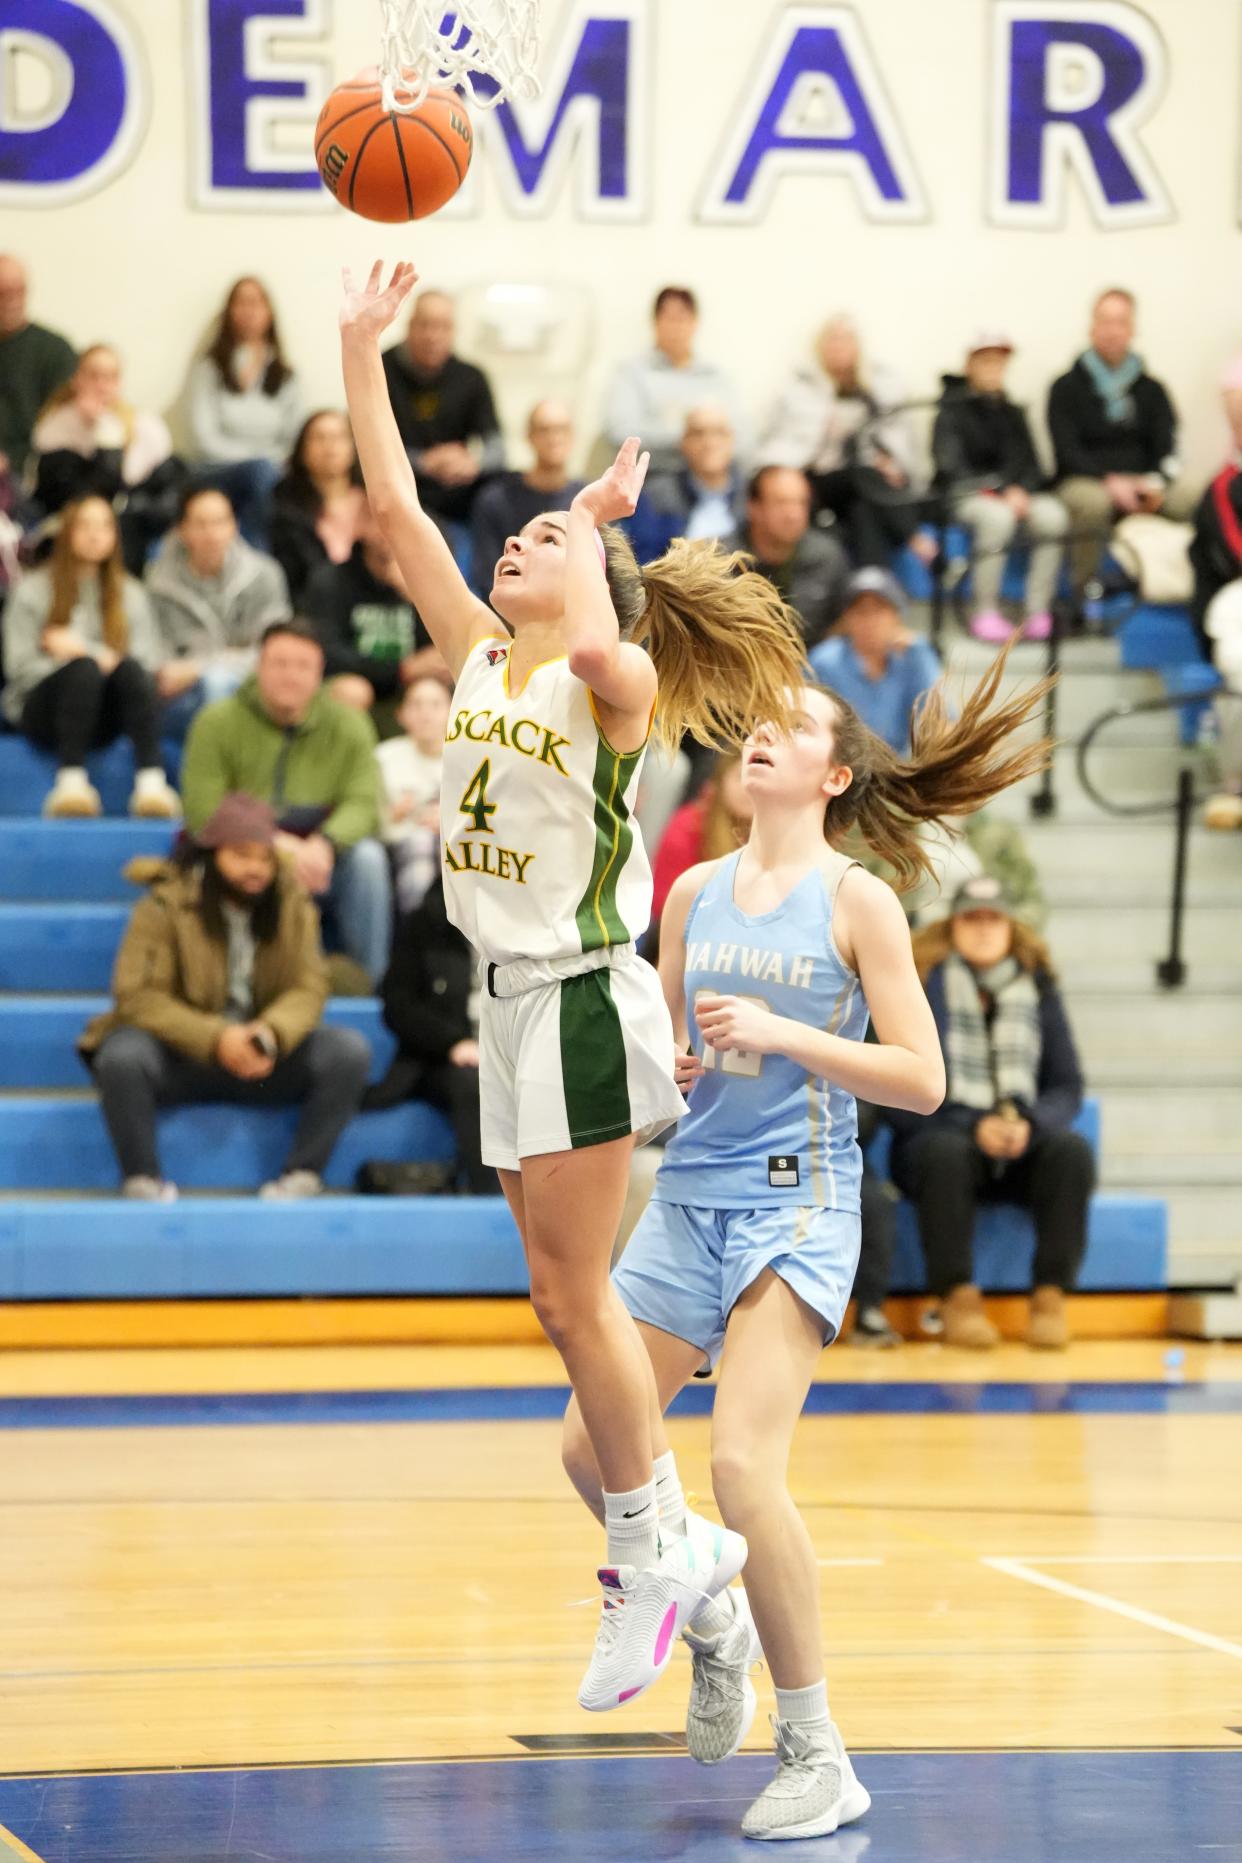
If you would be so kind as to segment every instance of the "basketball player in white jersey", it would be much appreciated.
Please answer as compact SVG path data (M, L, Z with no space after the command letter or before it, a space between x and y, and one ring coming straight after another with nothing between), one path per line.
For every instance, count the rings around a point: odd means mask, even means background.
M662 1427L654 1378L633 1321L608 1281L634 1144L671 1125L685 1109L674 1083L674 1033L655 973L633 951L651 912L651 873L631 812L658 701L662 736L675 743L687 728L707 742L739 742L759 718L785 715L803 660L796 628L772 586L711 546L682 544L642 571L611 521L633 512L647 466L634 440L567 511L544 514L507 541L487 607L470 593L437 526L424 514L389 404L378 341L417 282L413 266L400 265L386 291L378 264L361 291L348 278L341 316L344 381L369 497L426 627L457 681L446 744L442 792L444 887L450 917L480 950L485 984L481 1030L482 1158L497 1168L527 1251L533 1306L565 1363L600 1475L607 1550L599 1633L578 1701L590 1709L607 1709L642 1692L661 1672L687 1616L735 1576L746 1556L744 1537L692 1516L671 1544L660 1541L652 1431Z
M860 1163L854 1098L930 1113L944 1095L944 1068L934 1021L916 972L906 921L892 889L837 850L852 826L909 880L925 863L917 822L973 810L1045 761L1047 746L1006 743L1044 696L1040 686L993 710L1000 663L951 721L938 691L917 721L910 759L898 759L835 694L803 690L788 734L762 726L746 744L742 779L754 811L749 840L740 853L690 869L672 888L662 920L660 970L680 1044L679 1076L690 1089L689 1114L670 1139L651 1202L613 1276L640 1328L665 1405L704 1363L720 1366L712 1430L713 1486L722 1517L750 1543L744 1590L725 1590L695 1613L685 1632L694 1663L686 1736L691 1755L708 1765L730 1758L743 1742L756 1707L749 1665L762 1652L775 1682L777 1775L743 1819L743 1834L764 1840L822 1837L865 1814L870 1802L829 1713L819 1623L819 1576L813 1544L785 1484L791 1440L822 1350L839 1332L858 1261ZM588 1504L600 1511L598 1475L574 1404L565 1429L565 1466ZM673 1453L657 1440L657 1498L668 1532L677 1532L685 1507Z

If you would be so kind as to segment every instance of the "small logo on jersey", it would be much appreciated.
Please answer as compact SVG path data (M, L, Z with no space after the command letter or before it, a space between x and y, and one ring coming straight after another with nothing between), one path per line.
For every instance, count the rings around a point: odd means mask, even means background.
M489 667L494 668L505 663L509 656L510 649L506 646L487 648L486 656Z
M800 1183L799 1161L797 1157L779 1156L770 1156L768 1162L769 1185L774 1188L797 1187Z

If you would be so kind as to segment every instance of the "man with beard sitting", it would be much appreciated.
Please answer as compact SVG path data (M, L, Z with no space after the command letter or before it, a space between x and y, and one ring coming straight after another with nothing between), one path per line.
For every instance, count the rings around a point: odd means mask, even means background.
M115 1008L89 1025L78 1046L93 1072L121 1170L124 1197L171 1202L178 1192L161 1174L156 1139L156 1109L193 1102L231 1102L255 1106L295 1104L301 1107L297 1130L283 1173L259 1192L265 1199L316 1196L333 1147L359 1105L370 1064L369 1045L357 1031L319 1026L328 991L315 907L288 861L276 853L276 818L268 803L243 794L226 795L204 827L169 861L132 862L127 875L151 888L134 911L117 959L114 977Z

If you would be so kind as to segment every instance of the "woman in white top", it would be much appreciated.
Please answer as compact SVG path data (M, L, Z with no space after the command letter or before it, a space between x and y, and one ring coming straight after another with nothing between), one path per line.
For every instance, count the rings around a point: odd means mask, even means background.
M190 377L189 418L199 469L195 476L226 491L233 502L243 536L257 547L267 549L270 497L296 441L303 418L303 401L298 379L286 359L271 298L259 279L244 276L231 286L207 352L193 366Z
M90 495L101 495L123 512L122 529L127 563L133 573L140 574L150 546L174 519L177 494L184 477L183 468L174 460L171 434L161 416L135 409L124 396L120 356L110 345L94 344L82 353L73 376L49 399L34 428L31 445L37 458L34 498L41 510L50 515Z
M3 620L6 675L2 706L9 724L58 757L58 775L43 812L60 817L100 815L102 803L85 770L87 754L125 736L133 743L137 774L130 810L140 816L171 817L181 813L178 798L168 785L160 763L159 702L153 676L162 658L162 646L145 589L125 573L115 513L104 499L92 496L68 508L48 564L24 577L9 597Z
M739 742L754 719L785 716L802 665L799 633L773 586L709 543L681 543L642 570L613 521L633 512L647 467L630 439L607 474L576 496L569 511L543 513L506 542L487 606L470 592L438 527L423 511L387 395L379 342L417 282L413 266L399 265L387 291L377 264L365 290L348 283L341 315L345 386L372 509L391 544L419 613L457 681L445 746L441 808L446 906L483 958L480 1086L484 1161L497 1168L528 1253L532 1304L565 1363L601 1473L608 1551L597 1645L577 1699L589 1709L607 1709L648 1687L666 1666L676 1631L702 1598L725 1586L746 1557L743 1539L696 1518L685 1538L660 1546L652 1432L661 1426L654 1380L635 1327L608 1283L611 1252L623 1208L634 1142L669 1126L685 1109L673 1082L674 1036L656 975L633 951L650 918L652 876L631 812L658 702L660 737L675 744L687 728L706 742Z
M919 555L934 554L934 541L919 530L920 515L917 497L921 483L916 440L908 413L901 411L908 392L896 373L864 357L859 331L849 318L839 315L826 322L816 340L814 360L797 367L763 425L758 452L760 464L777 464L805 470L813 483L817 510L831 509L841 526L847 550L856 566L888 566L893 549L911 540Z

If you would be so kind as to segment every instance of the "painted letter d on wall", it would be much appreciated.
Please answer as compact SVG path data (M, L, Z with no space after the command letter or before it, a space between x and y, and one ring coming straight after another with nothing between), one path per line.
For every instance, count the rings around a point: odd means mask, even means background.
M0 199L5 205L41 207L81 199L108 184L126 166L142 140L146 119L146 76L142 57L125 21L108 0L6 0L0 15L0 68L7 68L7 82L0 90ZM39 100L27 107L24 98L27 90Z

